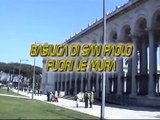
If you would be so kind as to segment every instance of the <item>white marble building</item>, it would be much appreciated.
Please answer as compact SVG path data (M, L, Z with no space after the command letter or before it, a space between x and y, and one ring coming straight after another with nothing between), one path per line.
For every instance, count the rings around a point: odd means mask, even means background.
M107 36L106 43L113 42L113 43L120 42L131 42L134 44L136 52L134 52L132 58L128 60L128 64L126 68L124 68L124 60L120 59L117 59L117 72L113 74L106 74L106 101L109 102L121 104L127 104L144 105L155 107L160 107L160 92L159 88L160 78L160 74L157 66L160 64L160 15L160 0L130 0L122 6L118 7L112 12L106 15L106 22ZM51 72L46 73L45 68L45 63L47 58L43 58L43 73L41 89L44 91L48 90L53 91L53 90L64 91L66 95L71 94L75 95L79 92L90 91L94 91L96 99L101 99L101 93L102 75L97 73L49 73ZM103 39L103 18L90 25L85 29L80 32L66 41L64 42L69 44L74 43L102 43Z

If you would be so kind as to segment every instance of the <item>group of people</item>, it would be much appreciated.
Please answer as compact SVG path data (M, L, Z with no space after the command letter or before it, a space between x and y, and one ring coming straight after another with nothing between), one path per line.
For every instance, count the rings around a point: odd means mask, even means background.
M54 102L58 102L58 92L57 91L53 92L51 92L47 91L47 101Z
M83 98L84 104L85 102L85 108L88 108L90 104L90 108L92 108L93 103L94 99L94 94L91 90L91 92L85 92ZM50 93L47 89L46 95L47 93L47 101L52 102L58 102L58 92L57 91L53 92L55 91L51 92ZM75 96L76 104L76 106L77 108L80 100L78 95Z
M93 104L94 99L94 95L92 91L88 93L86 92L85 91L84 95L83 99L85 103L85 108L88 108L88 104L89 104L91 109ZM77 94L75 99L76 101L76 107L78 107L79 99Z
M40 95L41 96L42 95L42 91L39 89L35 89L33 92L35 96L38 95L39 96ZM24 89L24 92L27 92L27 94L32 93L32 90L30 89L28 89L28 93L26 89Z
M42 91L38 89L39 90L34 90L34 94L36 95L37 93L38 97L40 95L41 96L42 95Z

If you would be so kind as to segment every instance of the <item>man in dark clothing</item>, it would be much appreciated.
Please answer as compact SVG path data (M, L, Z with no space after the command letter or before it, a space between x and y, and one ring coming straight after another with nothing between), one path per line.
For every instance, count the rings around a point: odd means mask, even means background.
M40 89L40 97L42 95L42 91Z
M85 108L88 108L88 93L86 92L84 96Z
M94 99L93 92L91 91L88 97L89 97L90 108L92 108L93 101Z
M38 90L37 93L38 91L38 95L39 97L40 92L39 88Z
M47 101L50 101L50 93L47 89Z

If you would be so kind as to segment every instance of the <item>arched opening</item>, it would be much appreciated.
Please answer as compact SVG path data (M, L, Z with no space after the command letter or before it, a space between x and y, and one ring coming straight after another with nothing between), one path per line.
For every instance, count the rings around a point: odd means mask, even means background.
M137 94L140 95L146 95L148 92L148 80L149 82L148 67L149 64L148 59L148 53L149 55L148 50L149 44L148 37L147 24L147 20L143 17L139 18L136 22L135 28L135 32L138 37L137 51L138 63L138 68L137 72L138 74L136 76L137 90Z
M155 59L155 63L154 63L156 67L156 69L155 67L156 71L154 75L155 87L155 91L157 96L160 96L160 33L159 35L160 31L160 9L158 10L153 14L152 21L152 27L154 31L154 38L155 46L154 44L155 48L155 53L154 53L156 58Z
M116 41L118 37L117 32L116 31L112 31L110 34L109 41L110 42L114 43Z
M123 26L121 32L120 36L121 35L122 42L130 42L132 40L130 38L131 30L130 26L127 24Z
M115 94L117 91L117 77L116 73L111 73L109 76L108 74L109 78L109 91L113 94ZM110 32L110 38L109 36L110 40L109 38L110 43L116 43L117 39L118 39L118 35L116 31L114 31L114 30ZM112 58L112 56L111 55L111 58L114 59L116 58Z
M123 94L130 94L131 90L131 68L132 62L131 64L131 59L123 57L123 62L122 60L123 68L123 74L124 75L120 76L122 81L122 90ZM131 41L131 30L130 25L126 24L121 28L120 35L120 42L123 43L130 43Z

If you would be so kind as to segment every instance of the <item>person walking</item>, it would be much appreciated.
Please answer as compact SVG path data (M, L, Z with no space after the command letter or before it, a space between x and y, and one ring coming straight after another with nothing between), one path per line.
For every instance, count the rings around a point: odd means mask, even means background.
M91 91L89 95L89 100L90 108L92 108L92 106L94 98L93 92Z
M76 104L77 109L78 108L79 100L79 99L78 95L75 96Z
M39 93L37 93L39 97L40 92L39 88L37 92Z
M40 89L40 97L42 95L42 91Z
M85 108L88 108L88 94L87 91L84 95Z
M59 92L55 91L55 102L58 102L58 93Z
M52 98L52 102L55 102L55 92L53 92Z
M53 94L54 93L50 92L50 96L49 101L52 102L52 98Z
M47 101L49 101L50 95L50 93L47 89Z

